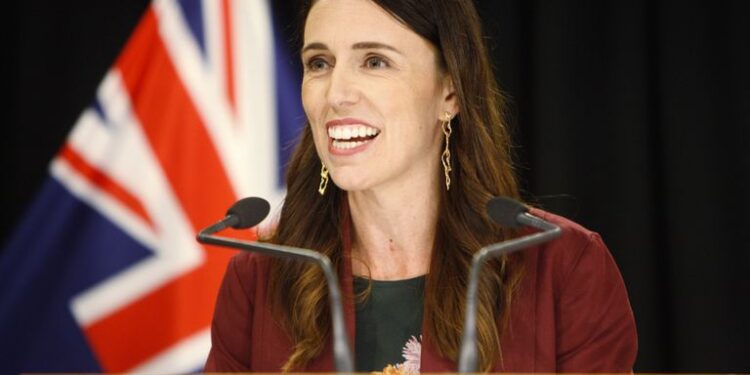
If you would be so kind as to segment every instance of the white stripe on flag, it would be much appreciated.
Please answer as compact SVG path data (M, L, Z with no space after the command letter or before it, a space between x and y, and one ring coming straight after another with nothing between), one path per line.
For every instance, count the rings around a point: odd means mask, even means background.
M277 175L280 164L278 157L277 108L277 91L275 85L275 51L270 7L268 1L229 0L236 11L232 14L233 19L234 35L241 35L244 39L237 38L234 48L236 61L235 70L237 93L237 117L240 125L238 138L244 146L239 149L243 156L251 161L261 169L249 171L249 181L253 181L245 195L257 195L266 198L275 206L283 196L283 192L277 187L278 179Z

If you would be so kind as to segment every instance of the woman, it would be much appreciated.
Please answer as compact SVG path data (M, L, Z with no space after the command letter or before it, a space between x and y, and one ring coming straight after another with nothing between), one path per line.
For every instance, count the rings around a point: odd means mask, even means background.
M304 8L302 101L308 122L288 169L286 201L272 241L327 253L339 271L350 337L355 349L357 371L374 371L392 364L405 371L454 371L461 338L468 268L473 253L483 246L520 235L492 223L485 213L486 201L495 196L520 197L511 163L509 139L501 118L502 103L482 40L480 22L471 0L317 0ZM479 290L478 339L482 371L527 372L631 372L636 350L635 326L622 279L607 250L597 235L559 217L534 209L536 214L564 227L561 239L493 262L484 268ZM331 328L325 280L318 266L240 253L230 263L216 306L207 371L332 371Z

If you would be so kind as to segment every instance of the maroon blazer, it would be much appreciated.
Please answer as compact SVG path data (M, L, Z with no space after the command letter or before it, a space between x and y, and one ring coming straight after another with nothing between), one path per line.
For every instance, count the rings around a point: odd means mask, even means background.
M626 289L618 269L606 247L598 235L564 218L539 210L532 210L534 214L561 226L564 232L561 237L547 244L527 249L525 255L525 275L511 305L510 323L501 340L502 359L494 365L495 372L631 372L637 349L636 328ZM267 304L268 258L257 254L241 253L232 258L225 275L216 306L212 326L212 346L205 368L207 372L255 371L277 372L291 353L291 343ZM429 340L430 333L423 328L421 359L421 372L454 372L457 364L439 356ZM334 371L330 342L321 355L309 363L304 370L314 372ZM353 285L350 263L344 261L345 265L339 273L344 295L350 295ZM351 300L344 307L350 342L354 344L355 314Z

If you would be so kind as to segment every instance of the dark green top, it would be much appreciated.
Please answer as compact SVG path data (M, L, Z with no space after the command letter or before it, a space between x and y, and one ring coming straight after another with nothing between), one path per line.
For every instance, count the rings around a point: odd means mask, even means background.
M396 365L405 363L410 354L418 354L421 347L421 334L423 310L425 275L411 279L391 281L370 280L358 277L354 277L354 290L357 295L367 289L368 283L372 281L372 288L366 300L356 305L356 363L355 367L357 372L382 371L386 365ZM418 366L418 357L412 356L410 364Z

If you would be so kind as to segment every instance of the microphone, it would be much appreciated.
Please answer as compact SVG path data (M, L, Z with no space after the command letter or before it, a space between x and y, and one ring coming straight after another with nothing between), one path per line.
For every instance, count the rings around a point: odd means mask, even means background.
M204 229L199 233L198 237L199 243L201 239L201 235L209 235L230 227L237 229L246 229L258 225L268 214L270 210L270 204L264 199L256 197L246 197L234 203L227 211L225 218L210 226Z
M334 361L337 372L354 373L354 363L346 330L340 291L337 274L333 271L333 267L329 257L316 251L281 245L259 242L252 242L217 236L213 234L228 227L239 229L249 228L258 224L266 217L270 210L270 204L262 198L250 197L240 200L230 207L225 218L216 223L201 230L197 236L197 241L201 243L237 249L244 251L255 252L270 256L287 258L316 263L322 268L327 281L331 308L333 331L333 349Z
M497 224L511 228L517 228L521 226L529 226L541 230L541 232L486 246L474 254L470 271L469 282L467 290L466 306L462 342L459 354L458 373L473 373L478 371L478 353L476 339L476 304L478 280L482 265L488 259L511 253L552 240L560 236L562 232L560 227L528 213L528 208L519 202L507 197L496 197L488 202L487 207L488 214Z

